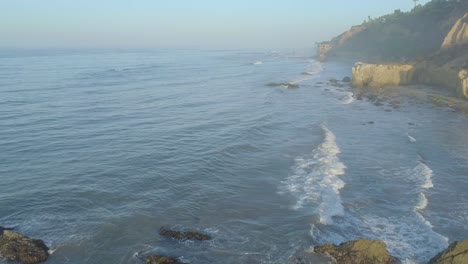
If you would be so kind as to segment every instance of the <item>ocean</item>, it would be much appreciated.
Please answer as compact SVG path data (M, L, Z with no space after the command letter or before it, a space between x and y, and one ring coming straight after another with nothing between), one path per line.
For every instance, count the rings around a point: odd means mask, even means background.
M454 241L468 238L468 116L409 97L377 104L368 100L359 100L347 84L331 85L328 80L351 75L350 63L319 63L310 56L314 51L201 50L161 49L150 50L2 50L0 57L0 226L10 227L31 237L43 239L52 251L47 264L92 264L141 263L144 256L155 254L175 256L188 263L286 263L296 251L329 242L338 243L362 237L385 240L391 254L408 263L423 263ZM178 229L193 229L213 236L211 241L179 241L159 236L158 231L163 226ZM296 90L281 84L290 83L298 85Z

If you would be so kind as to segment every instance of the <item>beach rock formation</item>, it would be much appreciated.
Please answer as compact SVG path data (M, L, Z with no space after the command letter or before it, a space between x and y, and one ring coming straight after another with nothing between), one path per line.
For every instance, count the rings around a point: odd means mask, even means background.
M0 227L0 255L6 259L11 261L15 261L26 264L33 264L42 262L46 261L49 255L48 248L42 240L34 239L25 236L7 229Z
M288 264L310 264L323 263L327 263L330 259L325 256L321 256L323 255L312 252L314 251L309 250L300 250L290 257L287 263Z
M332 45L328 42L323 42L318 44L318 55L319 61L324 62L326 59L329 52L333 49Z
M375 88L409 85L412 84L423 84L447 89L452 94L460 98L468 99L468 71L455 66L451 63L440 65L435 56L430 60L412 64L398 64L394 63L388 64L384 64L356 63L352 70L352 86L356 88L368 87Z
M371 87L378 88L382 87L391 86L407 85L412 83L413 81L414 66L409 64L370 64L359 62L352 68L352 86L357 88L366 87Z
M335 260L337 264L353 264L357 263L362 264L386 264L395 263L399 260L390 255L387 250L385 243L382 241L362 239L358 239L350 242L343 243L338 246L327 244L313 248L315 252L318 253L331 256Z
M176 259L171 257L158 255L153 255L155 256L151 256L144 259L144 262L148 264L183 264L180 262Z
M196 231L192 231L182 232L169 229L165 229L164 227L160 229L159 234L163 236L169 237L181 240L197 240L201 241L210 240L211 238L209 235L203 234Z
M441 47L443 49L447 49L452 48L456 46L463 45L468 43L468 11L464 16L457 21L445 38Z
M441 252L429 261L429 264L464 264L468 263L468 240L462 240L464 241L456 242L452 243L447 249Z

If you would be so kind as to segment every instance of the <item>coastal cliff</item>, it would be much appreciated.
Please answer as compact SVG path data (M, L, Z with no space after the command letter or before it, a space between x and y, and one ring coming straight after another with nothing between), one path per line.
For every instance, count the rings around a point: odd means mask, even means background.
M327 49L318 49L320 59L325 60L329 58L354 58L362 62L356 63L352 70L352 87L368 87L377 88L416 84L422 84L446 89L452 95L461 98L468 99L468 1L442 1L434 0L425 5L417 7L413 11L405 13L396 10L393 14L374 19L370 19L361 25L353 27L348 31L334 38L330 41L321 43L321 46L327 46Z
M448 49L468 43L468 13L458 20L445 38L441 48L444 49Z

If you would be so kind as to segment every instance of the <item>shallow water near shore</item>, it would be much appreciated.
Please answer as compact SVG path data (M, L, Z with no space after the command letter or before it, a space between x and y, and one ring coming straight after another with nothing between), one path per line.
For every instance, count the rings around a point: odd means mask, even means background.
M468 118L462 114L413 98L394 98L378 105L368 100L358 100L347 84L329 85L330 78L340 79L351 74L350 65L341 63L320 63L308 58L308 53L287 51L195 50L88 51L0 51L0 161L0 226L12 227L29 236L43 239L53 252L47 263L141 263L141 257L155 253L180 257L183 261L193 263L284 263L298 250L327 242L339 243L361 237L385 240L391 254L409 263L424 263L454 240L468 239ZM213 236L213 240L200 242L186 241L180 242L157 235L161 226L195 229ZM269 87L268 83L288 83L300 85L296 90L283 86Z

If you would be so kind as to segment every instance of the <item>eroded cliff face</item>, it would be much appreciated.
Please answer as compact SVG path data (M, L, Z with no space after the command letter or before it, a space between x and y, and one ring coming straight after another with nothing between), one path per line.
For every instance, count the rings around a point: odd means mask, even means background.
M468 43L468 11L464 16L457 21L445 38L443 43L441 47L443 49L448 49Z
M357 88L366 87L371 87L376 88L392 86L407 85L413 82L414 69L414 65L408 64L370 64L359 62L355 64L352 70L352 86Z

